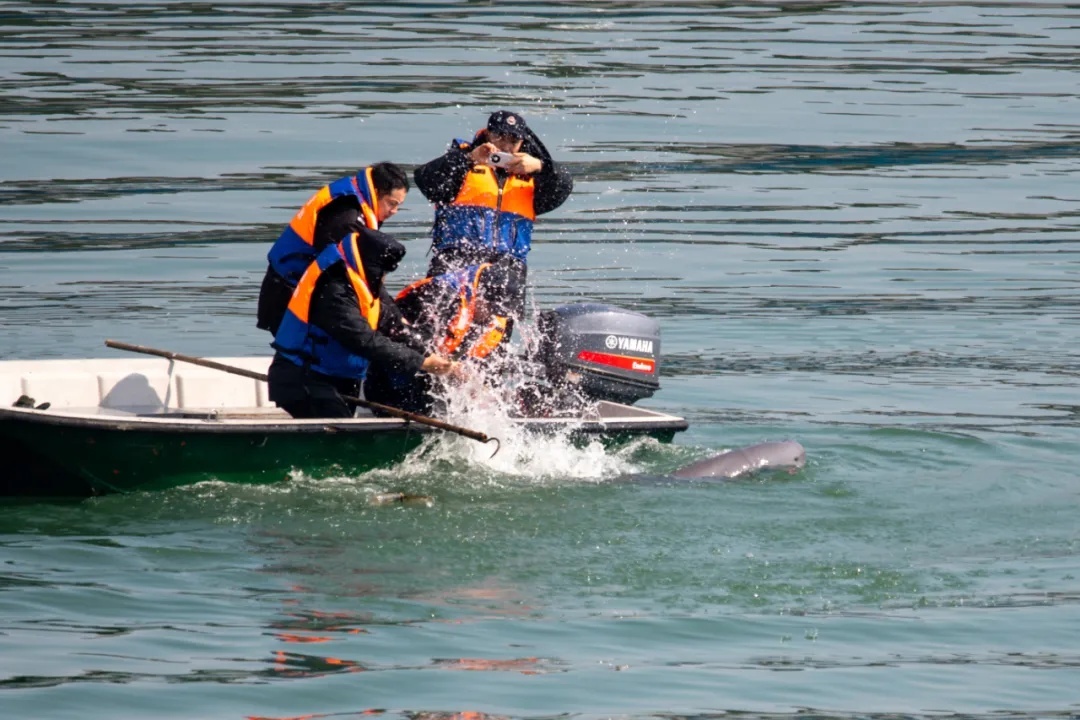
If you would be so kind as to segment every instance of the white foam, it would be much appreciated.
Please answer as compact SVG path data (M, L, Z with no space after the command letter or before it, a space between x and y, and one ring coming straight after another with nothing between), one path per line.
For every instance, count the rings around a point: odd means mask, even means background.
M556 479L606 479L635 471L634 465L620 454L607 452L602 443L596 440L575 443L572 439L572 427L546 433L527 432L519 422L514 422L505 388L515 386L513 378L500 378L500 389L485 384L482 373L477 372L461 383L448 387L443 398L446 408L444 419L448 422L498 438L500 442L499 451L492 457L496 446L494 442L484 443L452 433L442 433L430 436L406 461L410 468L419 463L451 462L455 465L464 464L497 475L537 481Z

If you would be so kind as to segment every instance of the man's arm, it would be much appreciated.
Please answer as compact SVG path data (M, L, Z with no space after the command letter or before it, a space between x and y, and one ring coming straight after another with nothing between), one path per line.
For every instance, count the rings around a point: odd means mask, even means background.
M567 200L573 189L573 180L569 173L555 162L539 138L530 129L521 150L542 161L542 169L533 175L535 184L534 209L537 215L549 212L559 207Z
M322 329L349 351L396 372L414 373L420 370L425 357L404 344L392 340L382 333L372 329L361 315L355 293L351 287L343 265L339 263L328 268L317 282L311 303L310 322ZM384 292L380 299L384 305L383 312L397 317L392 301L387 304L388 295ZM391 305L390 311L386 309L385 304Z
M414 178L416 185L429 202L439 205L449 204L454 200L472 166L472 162L466 151L455 145L444 154L415 169Z
M569 197L573 189L573 180L568 171L552 161L545 163L541 171L534 175L535 186L534 209L537 215L547 213L561 206Z
M384 285L380 292L380 300L382 309L378 327L379 331L396 342L404 344L422 354L427 354L426 343L413 325L406 319L404 314Z

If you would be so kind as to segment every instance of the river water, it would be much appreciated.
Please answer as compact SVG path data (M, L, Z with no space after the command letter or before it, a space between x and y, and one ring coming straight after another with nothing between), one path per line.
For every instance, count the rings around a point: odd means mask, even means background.
M539 222L529 266L533 307L595 299L651 314L663 324L663 389L643 404L688 417L692 426L669 446L641 442L621 450L525 443L489 462L463 442L441 441L395 469L322 480L301 468L277 485L202 484L173 491L68 502L2 501L0 517L0 716L15 718L581 718L1074 718L1080 715L1080 480L1078 474L1080 287L1080 5L1054 2L438 2L353 3L18 0L0 3L0 359L110 357L106 337L207 356L266 354L268 337L253 327L254 304L269 245L297 207L320 185L378 159L420 165L503 107L518 110L577 179L572 199ZM671 469L723 449L782 437L799 439L810 457L803 472L727 483L674 482ZM424 269L430 208L417 191L388 225L410 248L396 279L402 286ZM382 489L431 494L433 507L370 505Z

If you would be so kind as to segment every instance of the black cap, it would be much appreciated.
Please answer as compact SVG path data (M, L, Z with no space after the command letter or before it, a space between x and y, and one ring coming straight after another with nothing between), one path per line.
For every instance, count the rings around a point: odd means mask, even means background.
M511 136L517 138L526 138L527 126L522 116L507 110L501 110L492 113L487 122L487 130L492 133Z

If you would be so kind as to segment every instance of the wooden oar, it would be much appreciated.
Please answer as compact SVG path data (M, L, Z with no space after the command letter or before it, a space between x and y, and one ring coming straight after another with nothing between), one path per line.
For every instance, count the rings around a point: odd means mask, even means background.
M451 432L485 443L496 442L496 448L492 457L501 449L501 442L496 438L477 431L455 425L433 418L352 396L342 395L343 399L348 403L379 411L388 415ZM194 356L106 339L105 346L112 348L162 357L171 360L180 361L266 382L268 378L266 374Z

